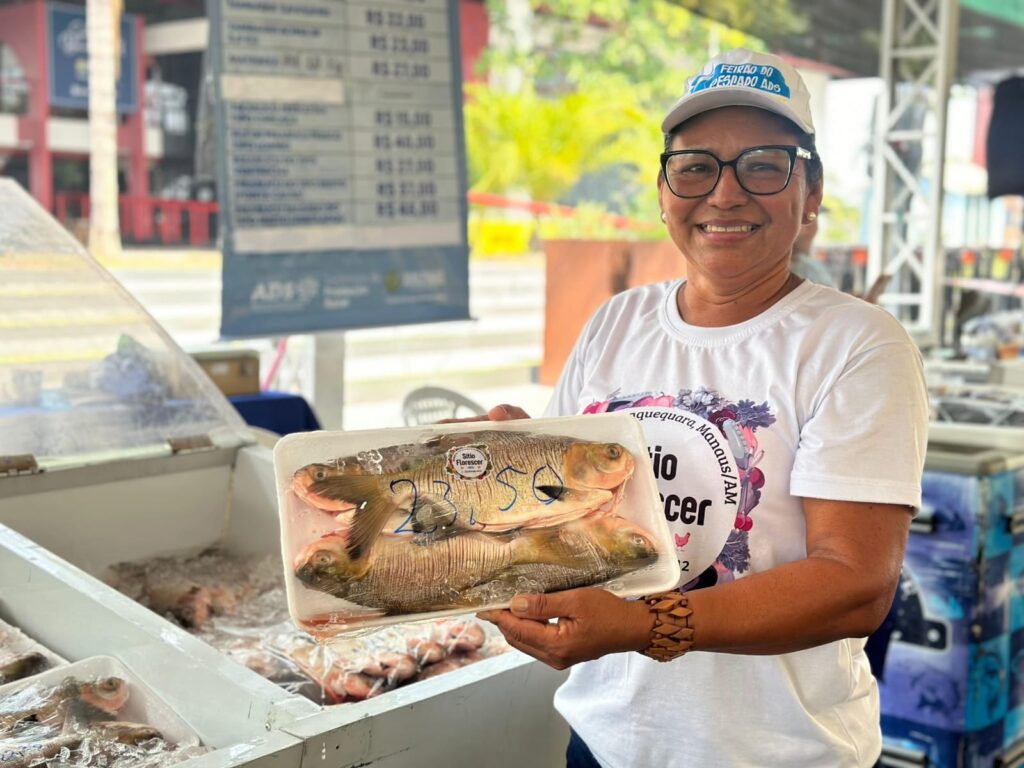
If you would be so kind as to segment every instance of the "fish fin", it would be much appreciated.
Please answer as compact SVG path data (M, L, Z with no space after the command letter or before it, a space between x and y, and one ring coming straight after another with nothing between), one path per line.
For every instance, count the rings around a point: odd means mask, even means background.
M553 501L558 501L563 499L563 497L567 495L570 489L562 485L537 485L535 490L546 496Z
M524 528L519 527L508 529L502 529L497 531L489 530L486 526L482 526L480 532L485 534L492 540L498 540L507 543L511 543L523 536Z
M385 523L409 500L407 494L397 499L386 490L380 475L338 475L311 484L310 489L315 493L331 499L349 501L355 506L345 551L353 563L364 560L374 542L384 527Z
M602 489L578 489L561 485L544 485L536 487L537 491L551 499L552 507L556 504L582 508L596 508L614 498L613 492Z

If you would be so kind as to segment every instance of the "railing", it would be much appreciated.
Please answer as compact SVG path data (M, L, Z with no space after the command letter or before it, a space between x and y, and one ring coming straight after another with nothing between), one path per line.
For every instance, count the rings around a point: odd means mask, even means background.
M569 217L576 215L576 209L570 206L531 200L522 200L511 198L496 194L470 191L467 196L468 203L485 207L527 211L534 215ZM650 230L657 227L649 222L637 221L621 215L609 213L601 216L607 223L617 229Z
M148 244L206 246L214 243L216 239L216 229L219 207L217 203L196 201L122 195L118 198L121 237L127 243ZM71 192L59 192L55 194L54 213L57 219L67 226L78 220L87 220L90 212L90 201L87 193Z
M833 286L843 291L862 295L870 288L866 283L867 248L862 245L848 245L814 246L811 256L825 267L831 275Z

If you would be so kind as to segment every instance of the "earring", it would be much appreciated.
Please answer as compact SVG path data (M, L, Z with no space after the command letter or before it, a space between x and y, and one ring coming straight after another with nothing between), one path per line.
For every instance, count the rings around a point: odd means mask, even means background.
M662 211L660 216L661 220L663 223L667 222L667 216L666 212Z
M818 216L817 212L807 212L806 218L808 223L812 222L816 220Z

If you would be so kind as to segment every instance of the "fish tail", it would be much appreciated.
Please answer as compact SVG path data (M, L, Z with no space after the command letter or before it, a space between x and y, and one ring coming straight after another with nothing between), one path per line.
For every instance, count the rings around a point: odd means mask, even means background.
M408 500L408 495L395 496L387 491L380 475L338 475L313 483L310 487L313 492L330 499L348 501L355 506L345 551L353 563L361 561L369 554L369 550L387 522Z

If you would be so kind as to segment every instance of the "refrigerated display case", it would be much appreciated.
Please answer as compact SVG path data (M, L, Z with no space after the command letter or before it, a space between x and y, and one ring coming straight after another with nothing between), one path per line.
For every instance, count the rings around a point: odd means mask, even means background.
M923 504L913 523L894 608L892 634L878 676L885 746L882 765L917 765L944 768L976 768L1014 764L1024 752L1024 480L1024 443L1017 430L990 426L931 423L923 484Z
M329 707L283 689L103 582L112 565L170 556L187 556L215 547L236 556L281 556L272 452L259 445L223 395L139 304L15 183L0 179L0 580L0 617L73 662L96 656L111 656L122 662L192 727L211 752L181 764L197 768L250 764L270 767L375 764L387 768L428 765L479 765L510 766L555 764L569 735L552 708L553 692L564 676L512 650L361 702Z

